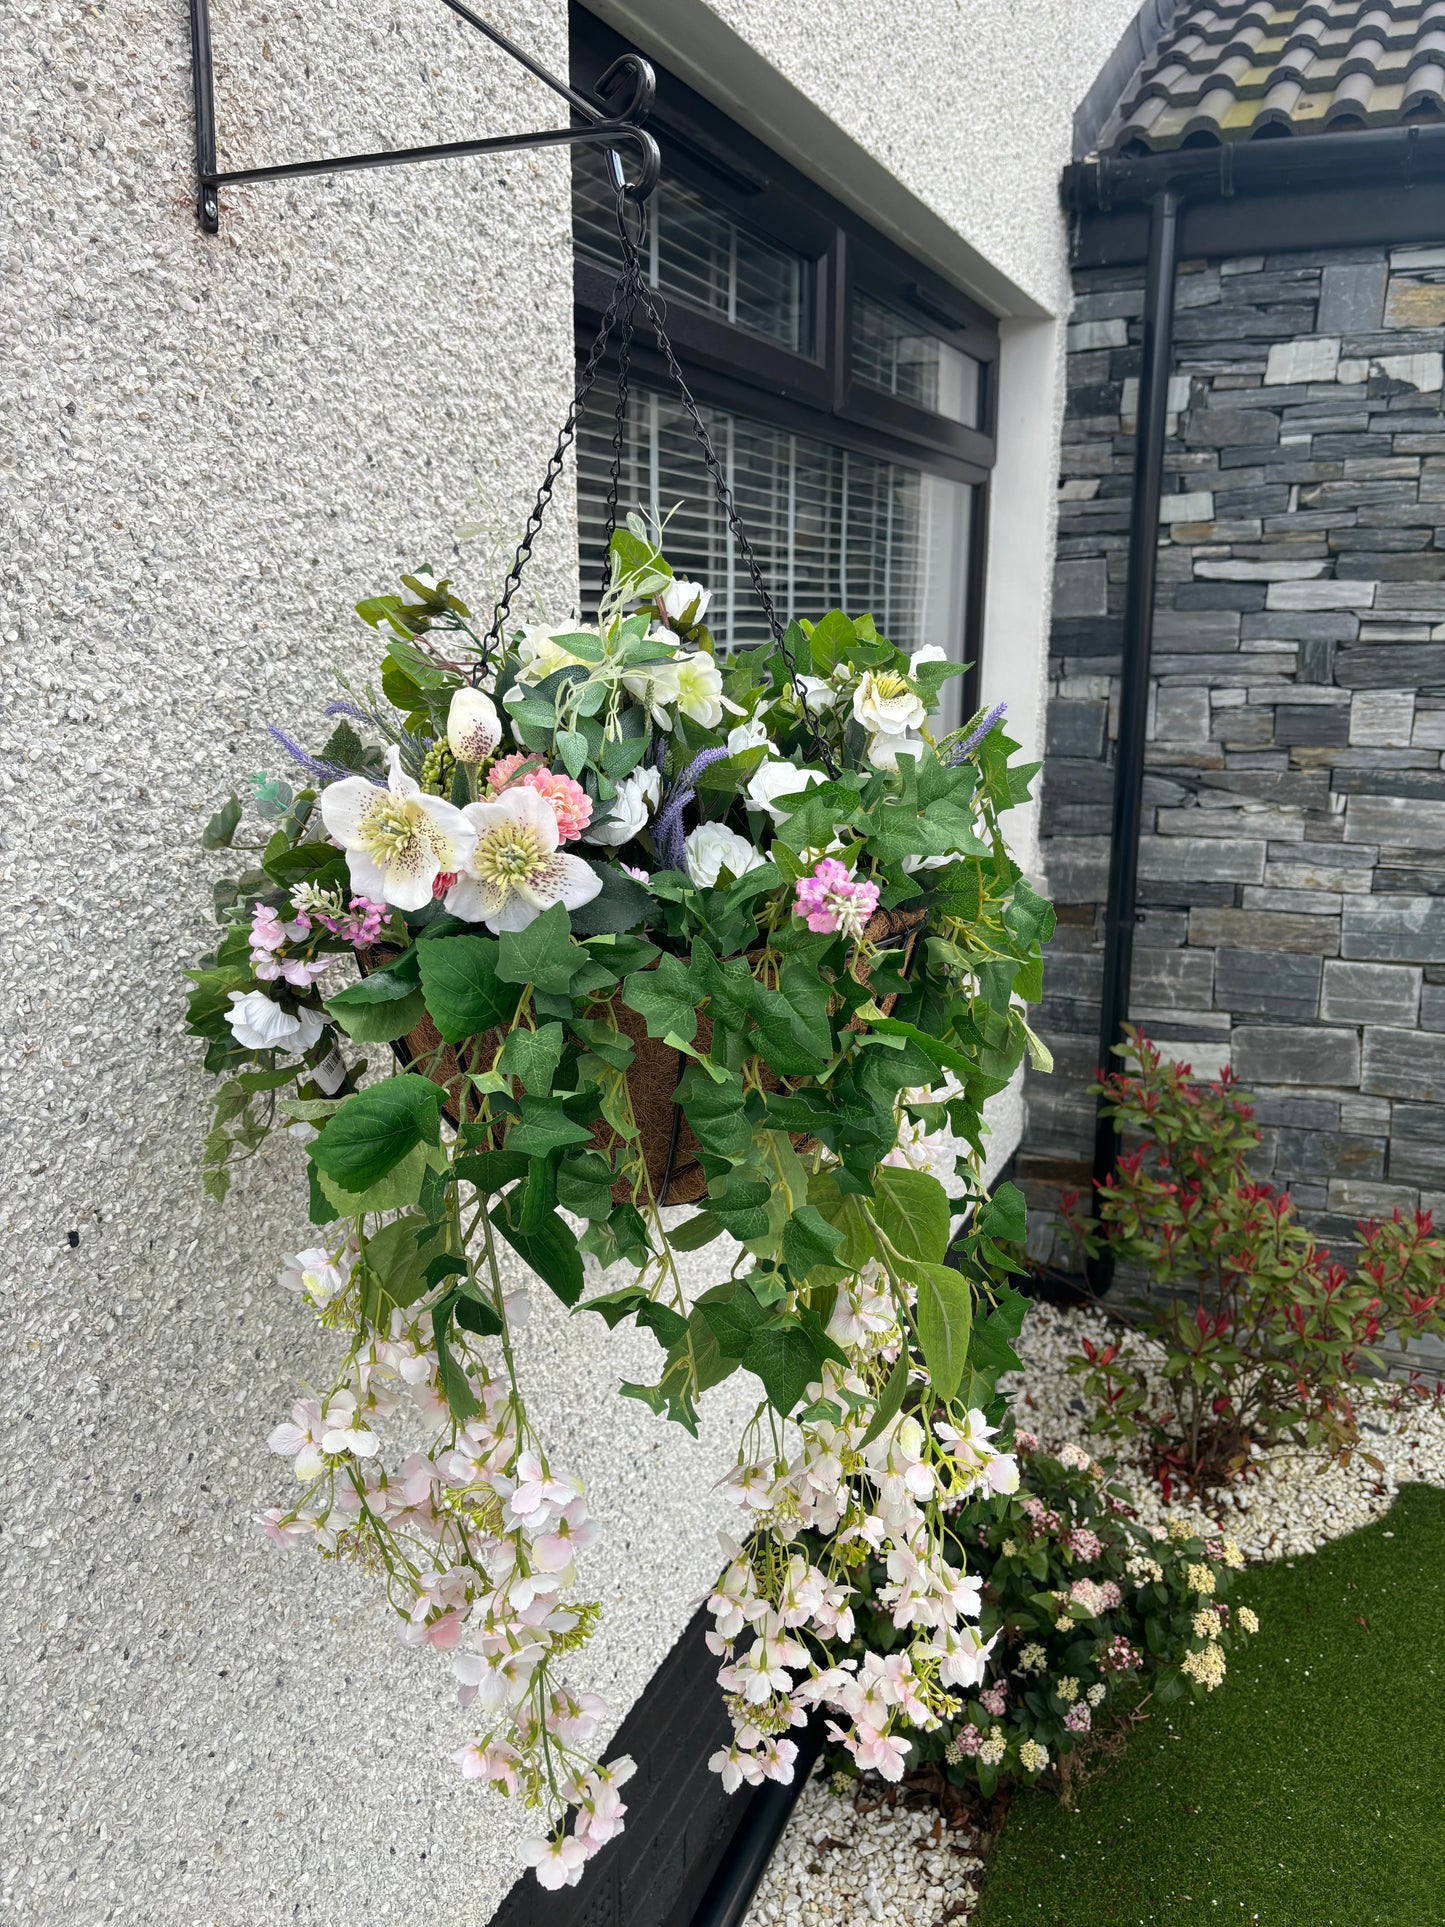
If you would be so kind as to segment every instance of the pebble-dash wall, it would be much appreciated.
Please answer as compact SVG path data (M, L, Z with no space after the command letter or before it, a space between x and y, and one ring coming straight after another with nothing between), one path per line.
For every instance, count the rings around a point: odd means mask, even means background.
M1445 245L1252 256L1185 265L1179 277L1153 660L1131 1017L1171 1051L1210 1071L1228 1062L1257 1096L1265 1166L1326 1238L1347 1242L1359 1217L1445 1200L1445 419L1442 415ZM1097 1030L1142 301L1142 270L1078 273L1069 355L1041 850L1061 921L1046 973L1043 1018L1057 1073L1030 1077L1022 1172L1040 1205L1088 1172ZM1048 1255L1050 1231L1039 1219L1039 1256Z

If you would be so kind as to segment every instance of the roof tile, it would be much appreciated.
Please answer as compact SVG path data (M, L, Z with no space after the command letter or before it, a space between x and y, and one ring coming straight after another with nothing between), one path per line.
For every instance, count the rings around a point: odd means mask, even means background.
M1275 0L1216 0L1188 7L1130 83L1098 143L1103 152L1139 153L1247 139L1390 125L1413 119L1445 120L1445 0L1298 0L1298 4L1277 4Z

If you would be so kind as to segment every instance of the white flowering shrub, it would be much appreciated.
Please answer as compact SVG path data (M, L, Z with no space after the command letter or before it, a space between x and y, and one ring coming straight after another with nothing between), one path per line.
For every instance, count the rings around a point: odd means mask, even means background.
M1051 1455L1027 1432L1014 1438L1018 1487L959 1510L948 1521L949 1553L977 1597L976 1666L968 1677L955 1670L950 1683L967 1689L944 1698L914 1684L916 1632L898 1609L902 1596L889 1561L872 1556L855 1576L850 1646L842 1665L853 1681L838 1697L857 1721L865 1708L915 1701L909 1765L938 1761L957 1785L972 1780L988 1796L1010 1777L1037 1781L1145 1698L1203 1697L1223 1683L1232 1640L1259 1629L1254 1612L1227 1599L1244 1556L1229 1537L1203 1539L1182 1519L1146 1531L1098 1462L1075 1444ZM836 1764L901 1777L901 1758L867 1757L846 1744Z

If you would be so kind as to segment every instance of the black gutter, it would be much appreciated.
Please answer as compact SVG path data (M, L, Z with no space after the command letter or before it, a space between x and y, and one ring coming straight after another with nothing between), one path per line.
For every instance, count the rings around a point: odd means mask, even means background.
M1369 197L1405 195L1430 183L1438 191L1423 196L1426 214L1445 234L1445 211L1437 187L1445 179L1445 124L1419 124L1378 130L1273 138L1139 156L1105 156L1064 169L1063 203L1077 218L1104 222L1124 209L1149 210L1142 358L1137 413L1109 872L1105 906L1105 943L1098 1064L1111 1069L1129 1011L1143 799L1146 730L1169 375L1172 369L1174 290L1185 205L1366 189ZM1117 1167L1118 1136L1101 1109L1096 1113L1093 1174L1095 1186L1108 1182ZM1096 1293L1107 1290L1113 1273L1108 1250L1089 1264L1089 1281Z
M1123 1038L1131 987L1150 673L1168 390L1171 368L1180 198L1173 187L1163 186L1152 198L1144 306L1142 356L1137 410L1109 872L1105 909L1105 943L1099 1038L1099 1064L1106 1069L1115 1065L1114 1048ZM1108 1182L1116 1169L1118 1138L1113 1122L1099 1106L1096 1115L1093 1174L1096 1187ZM1112 1275L1112 1255L1106 1247L1090 1264L1090 1283L1097 1292L1107 1291Z
M1433 123L1332 134L1283 136L1135 156L1101 156L1097 160L1069 165L1062 176L1065 208L1077 213L1102 212L1150 203L1165 186L1188 200L1307 190L1323 186L1338 187L1382 186L1408 189L1445 178L1445 124Z
M799 1740L793 1778L787 1786L769 1780L755 1791L749 1807L693 1917L689 1927L741 1927L784 1830L809 1779L821 1745L822 1727L820 1719L812 1720Z

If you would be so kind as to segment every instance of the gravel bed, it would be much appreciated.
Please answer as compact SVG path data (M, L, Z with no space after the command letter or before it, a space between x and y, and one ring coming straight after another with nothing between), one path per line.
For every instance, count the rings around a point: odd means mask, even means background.
M983 1866L982 1842L965 1827L945 1829L940 1814L929 1810L869 1805L877 1791L868 1785L860 1812L850 1789L839 1795L820 1775L805 1788L746 1919L750 1927L965 1927ZM1384 1514L1401 1484L1416 1481L1445 1486L1445 1404L1404 1399L1386 1385L1369 1397L1362 1418L1362 1449L1347 1466L1326 1466L1286 1445L1262 1456L1250 1481L1213 1498L1211 1518L1224 1524L1252 1560L1302 1556ZM1084 1335L1101 1341L1119 1332L1101 1313L1038 1305L1031 1312L1018 1348L1026 1370L1003 1383L1012 1396L1018 1424L1052 1448L1074 1439L1087 1445L1085 1400L1065 1363ZM1166 1510L1144 1466L1119 1450L1117 1480L1128 1487L1145 1521L1162 1520ZM1151 1351L1142 1338L1131 1335L1128 1345L1148 1368Z

